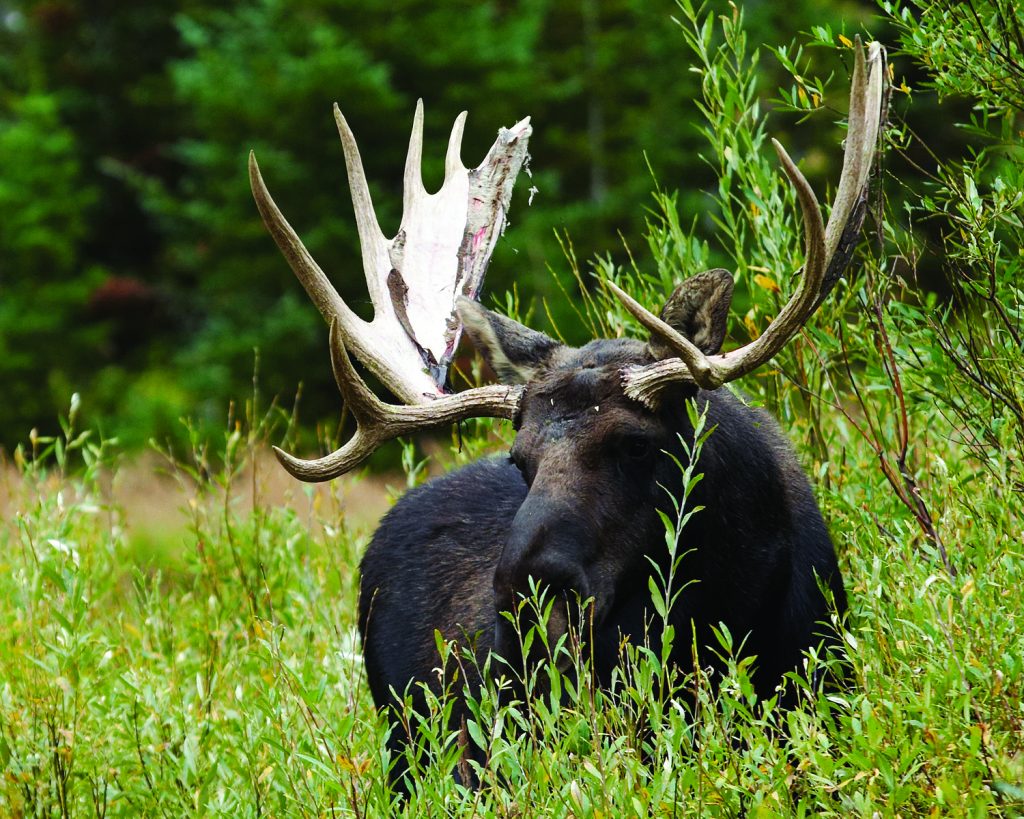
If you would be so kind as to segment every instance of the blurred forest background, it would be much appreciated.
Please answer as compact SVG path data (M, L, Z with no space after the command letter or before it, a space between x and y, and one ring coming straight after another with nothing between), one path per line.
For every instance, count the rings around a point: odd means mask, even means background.
M447 132L459 110L470 110L462 159L471 168L481 160L498 127L532 116L532 180L520 178L507 233L492 263L483 301L491 303L516 286L535 327L549 329L551 316L570 342L587 337L555 281L575 289L567 249L585 273L597 253L618 264L643 247L655 188L678 192L681 221L700 220L714 233L716 169L702 158L699 76L694 74L669 0L498 0L466 2L351 0L151 0L0 0L0 426L0 445L10 449L34 429L51 434L77 392L83 420L129 447L183 435L180 417L191 416L200 429L223 429L230 401L250 395L258 347L260 392L290 406L302 381L302 421L338 416L338 398L330 378L324 326L262 227L247 187L246 156L254 148L278 203L350 305L366 305L356 233L330 104L337 100L361 143L381 225L390 236L400 218L401 172L415 100L422 97L426 107L425 178L429 189L439 185ZM894 44L897 34L875 3L793 0L784 4L748 0L743 9L753 45L816 41L801 57L816 75L846 76L843 46L859 31ZM818 187L838 177L840 115L806 96L771 46L762 52L756 97L764 107L789 100L770 125ZM953 117L936 117L935 98L923 89L909 110L908 129L927 130L931 150L963 151ZM917 164L897 156L889 199L920 195L912 180L925 178ZM944 274L934 259L921 258L912 286L945 293ZM896 85L916 70L896 57ZM892 100L898 117L907 114L908 94ZM738 299L741 316L746 279L741 276ZM539 191L527 207L530 183Z

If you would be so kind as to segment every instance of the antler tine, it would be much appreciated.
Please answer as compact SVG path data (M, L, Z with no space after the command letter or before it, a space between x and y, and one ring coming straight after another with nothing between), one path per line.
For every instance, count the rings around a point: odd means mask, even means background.
M882 66L878 65L869 77L866 63L875 63L880 58L881 50L879 43L870 43L867 61L858 35L856 39L854 68L851 83L850 106L843 169L826 229L826 246L828 259L834 254L848 219L859 201L869 176L879 123L881 105L872 102L881 99L883 76Z
M826 253L825 230L816 196L807 181L780 143L773 139L772 142L787 175L794 187L801 210L804 231L805 259L802 276L796 291L762 335L748 345L729 354L729 362L724 376L725 380L732 380L747 374L768 361L796 334L813 310L826 268Z
M265 226L296 276L326 321L330 322L337 318L347 332L363 322L347 306L276 205L263 180L254 152L250 151L248 167L252 193Z
M336 384L345 403L353 415L363 423L368 420L378 419L384 416L384 403L380 401L356 371L349 356L343 333L336 322L332 321L329 336L332 370Z
M829 285L825 278L831 267L841 242L853 238L843 236L851 226L859 229L864 210L858 207L865 196L880 122L884 71L880 57L884 52L877 42L870 45L867 60L858 37L856 45L843 169L827 227L823 223L818 202L809 184L780 143L772 141L784 170L795 190L802 217L806 258L800 283L788 302L759 338L739 349L725 354L706 356L684 337L627 296L621 289L609 282L612 291L638 320L659 337L678 355L679 361L667 360L641 368L628 368L623 379L627 395L648 404L655 404L657 391L672 381L690 381L705 389L712 389L747 374L768 361L795 335L822 301L822 293Z
M409 212L416 201L424 196L425 192L422 180L423 115L423 100L417 101L405 167L403 191L403 212Z
M461 150L464 128L468 112L462 111L455 120L450 136L445 161L445 177L446 181L464 168L461 159Z
M336 382L345 402L356 421L357 427L353 437L340 448L324 458L309 460L298 459L278 447L272 447L282 466L294 477L309 482L321 482L330 480L353 469L368 458L380 443L376 433L385 415L386 405L379 401L355 370L349 357L339 325L333 320L330 326L330 346L332 367Z
M387 302L385 281L373 274L387 264L386 239L379 226L373 207L372 200L356 140L339 106L336 102L333 107L334 116L342 144L360 244L367 287L375 311L379 311Z
M293 477L308 482L321 482L333 479L359 466L384 442L423 429L454 423L470 417L495 417L510 420L515 416L522 390L519 386L491 385L440 398L426 405L401 406L384 403L377 398L354 369L346 348L343 334L337 322L331 322L330 338L332 366L338 387L357 425L355 433L343 446L323 458L307 460L297 458L275 446L274 453L282 465Z

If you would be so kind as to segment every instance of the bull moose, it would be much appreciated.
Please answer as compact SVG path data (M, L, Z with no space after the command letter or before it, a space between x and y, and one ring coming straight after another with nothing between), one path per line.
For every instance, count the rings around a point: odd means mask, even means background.
M330 350L338 387L358 426L352 438L327 457L306 461L275 450L285 469L303 481L326 481L356 467L383 441L424 428L481 416L511 420L517 433L509 455L485 458L408 492L383 519L361 563L359 623L369 684L377 706L390 711L392 748L398 758L409 738L394 707L406 691L422 709L425 688L438 688L436 631L451 641L471 636L481 666L489 652L511 661L523 648L508 615L533 588L544 588L555 601L547 625L550 638L565 634L573 602L586 603L588 649L598 681L610 678L623 638L641 639L652 613L648 579L655 565L667 570L664 529L658 513L683 494L678 464L695 434L684 403L694 399L714 429L703 448L693 502L704 507L681 534L687 553L678 570L689 582L669 615L678 629L706 647L719 622L744 640L744 651L757 656L752 680L759 695L768 696L827 631L831 605L841 613L847 605L835 551L806 477L772 417L719 387L767 363L813 314L848 264L863 221L883 99L884 51L875 43L864 49L857 43L843 171L826 226L811 187L781 145L773 143L801 208L806 253L797 291L762 335L740 349L722 353L734 277L720 268L684 279L656 317L611 282L605 284L650 333L650 340L600 339L574 349L485 308L476 301L492 248L500 235L513 181L526 154L529 119L503 131L481 166L469 172L458 159L464 113L453 128L441 191L428 195L420 178L423 108L418 104L405 172L403 221L395 239L387 240L378 227L354 137L336 105L335 115L344 149L374 319L365 323L346 306L275 205L250 155L250 179L261 217L299 279L330 325ZM448 395L445 375L463 328L502 382ZM405 405L387 404L376 397L352 366L350 351ZM688 643L672 659L684 671L693 661ZM466 714L460 700L454 718Z

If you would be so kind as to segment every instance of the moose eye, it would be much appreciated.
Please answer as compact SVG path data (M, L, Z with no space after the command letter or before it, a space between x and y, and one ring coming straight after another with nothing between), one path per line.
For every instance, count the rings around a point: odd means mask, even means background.
M619 446L619 450L624 457L635 460L643 459L650 455L652 448L650 441L646 438L641 436L627 436L620 441Z

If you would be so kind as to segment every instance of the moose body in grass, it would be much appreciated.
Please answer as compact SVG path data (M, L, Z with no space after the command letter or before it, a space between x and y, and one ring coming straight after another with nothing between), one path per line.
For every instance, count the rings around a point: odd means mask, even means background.
M523 328L474 304L460 309L466 328L499 375L510 379L514 371L526 383L510 454L483 459L409 492L381 522L362 563L360 618L368 680L376 703L388 703L414 679L439 687L435 628L448 640L473 644L480 668L489 650L508 661L507 677L523 673L522 637L533 622L535 607L522 604L534 587L544 588L554 602L546 626L551 647L573 625L585 635L598 682L608 684L624 637L660 650L648 579L654 573L667 578L671 568L664 524L657 510L674 517L672 498L683 499L684 442L692 448L694 431L684 402L694 397L713 431L704 443L696 470L704 474L686 503L704 507L682 529L676 576L685 586L669 613L679 639L672 662L691 667L691 623L697 647L719 647L711 629L723 623L758 660L752 676L759 696L770 696L785 672L798 668L802 652L819 642L828 630L831 598L840 613L845 609L845 596L833 546L808 482L772 417L722 390L708 392L681 383L665 389L656 410L624 395L619 375L624 367L649 365L658 360L648 345L631 339L597 340L575 350L538 335L522 345ZM584 626L577 624L578 602L592 600ZM703 653L701 665L715 664L713 653ZM422 704L422 690L412 688L413 703Z
M406 166L403 223L395 238L386 241L376 222L356 143L343 117L334 109L348 166L374 319L364 323L345 305L276 207L250 157L252 189L265 224L328 323L335 379L358 428L343 448L308 462L276 450L290 473L306 481L328 480L356 467L384 440L479 415L511 419L517 434L509 455L481 460L408 492L383 519L361 564L359 618L368 679L376 705L388 711L398 773L410 723L400 718L402 696L411 696L414 709L425 709L425 688L439 694L437 631L446 639L471 643L482 669L489 652L522 669L523 599L539 589L553 602L546 624L550 646L567 633L575 611L584 615L582 634L598 680L608 682L624 640L649 640L653 609L648 580L671 569L662 518L684 494L681 469L695 438L686 402L693 399L713 430L703 445L697 470L704 475L687 500L704 508L683 529L677 576L685 587L668 615L681 639L671 660L682 670L693 669L692 643L701 664L714 663L714 628L723 623L746 654L756 655L752 677L758 696L769 697L810 648L837 639L829 618L847 605L834 549L806 476L772 417L718 387L763 365L788 342L820 304L848 264L863 220L881 108L884 51L875 44L856 51L844 169L826 227L812 189L780 145L774 143L802 210L806 255L797 291L762 336L741 349L721 354L733 286L732 274L716 269L685 279L655 317L609 281L607 285L652 336L646 343L630 339L597 340L573 349L478 305L476 298L530 134L529 120L503 131L482 165L469 172L459 161L462 116L452 132L443 188L430 196L421 183L422 109L418 107ZM444 379L462 328L503 383L446 395ZM372 393L353 368L351 350L405 405L385 404ZM453 719L465 716L465 703L457 701Z

